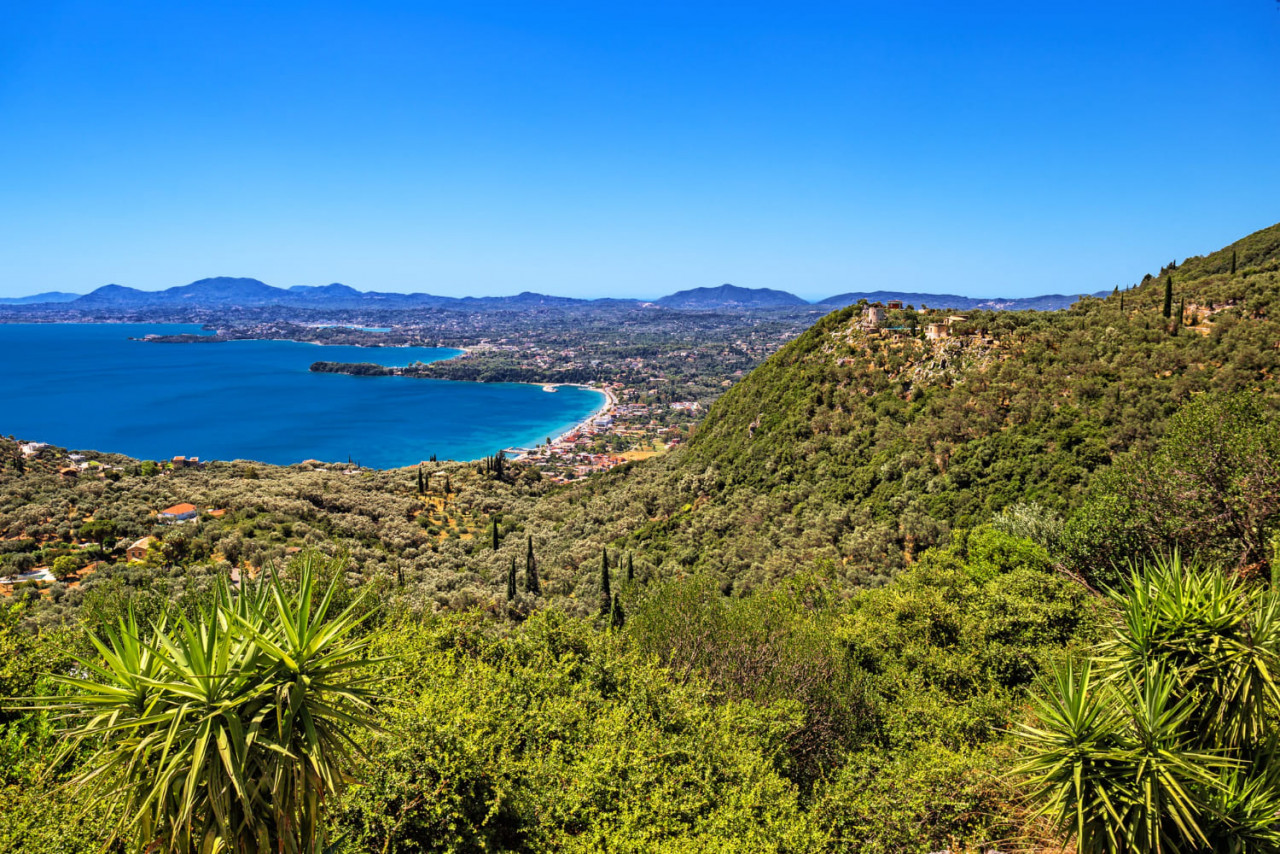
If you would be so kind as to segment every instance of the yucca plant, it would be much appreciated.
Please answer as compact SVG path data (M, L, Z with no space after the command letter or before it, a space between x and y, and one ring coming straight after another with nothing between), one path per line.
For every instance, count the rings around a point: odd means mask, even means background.
M1269 725L1269 710L1280 709L1280 688L1276 682L1280 660L1280 597L1260 585L1241 582L1236 575L1196 565L1187 566L1176 552L1171 558L1154 560L1133 571L1125 585L1110 594L1121 618L1111 636L1097 651L1115 672L1135 672L1155 662L1167 667L1179 682L1178 695L1198 698L1192 721L1202 744L1245 754L1261 746Z
M1031 798L1076 844L1080 854L1099 852L1280 852L1280 751L1276 751L1280 694L1274 680L1280 661L1280 612L1275 593L1248 585L1216 569L1185 564L1177 556L1136 567L1125 587L1111 594L1117 610L1112 636L1098 645L1089 661L1061 668L1043 684L1037 724L1018 727L1027 758L1017 772L1029 780Z
M86 796L108 796L123 800L122 821L112 832L144 852L270 852L309 854L323 849L322 812L326 799L343 786L358 732L375 728L371 661L366 654L367 640L357 636L359 600L338 614L329 614L337 579L314 600L318 558L311 556L296 563L296 577L288 582L274 574L235 593L223 582L210 609L143 629L131 615L92 640L98 657L78 659L81 672L59 678L69 693L47 701L67 727L64 759L88 751L68 785Z

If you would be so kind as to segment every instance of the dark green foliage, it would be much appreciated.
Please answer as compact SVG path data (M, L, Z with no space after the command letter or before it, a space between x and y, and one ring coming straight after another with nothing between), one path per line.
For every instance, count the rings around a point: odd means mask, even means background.
M600 595L601 602L600 607L600 615L608 618L613 607L613 598L611 588L610 568L607 548L604 548L601 554Z
M1173 285L1173 277L1170 273L1165 280L1164 298L1162 312L1163 317L1167 319L1171 317L1172 307Z
M497 454L484 457L481 463L479 470L486 474L492 475L495 479L500 481L506 479L507 475L505 452L500 450Z
M1255 577L1271 576L1272 542L1280 525L1280 440L1275 421L1256 394L1197 396L1175 415L1153 453L1127 456L1095 484L1088 500L1069 520L1062 543L1068 567L1099 584L1111 584L1123 577L1125 563L1174 549Z
M538 573L537 566L537 562L535 557L532 536L528 536L525 570L525 588L527 592L536 596L541 593L541 584Z
M512 554L510 567L507 577L507 601L510 602L516 598L517 592L517 574L516 557Z

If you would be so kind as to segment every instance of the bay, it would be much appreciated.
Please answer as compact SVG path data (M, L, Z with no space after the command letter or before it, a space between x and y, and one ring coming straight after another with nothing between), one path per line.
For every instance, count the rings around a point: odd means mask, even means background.
M175 324L0 324L0 434L67 447L120 453L144 459L166 459L176 455L289 464L312 458L384 468L412 465L435 454L441 459L474 460L506 447L530 446L568 430L604 405L603 393L569 385L549 394L541 386L312 373L307 369L315 361L366 362L395 367L452 357L460 351L440 348L379 348L317 345L286 341L240 341L204 344L157 343L132 340L151 334L200 333L198 326Z

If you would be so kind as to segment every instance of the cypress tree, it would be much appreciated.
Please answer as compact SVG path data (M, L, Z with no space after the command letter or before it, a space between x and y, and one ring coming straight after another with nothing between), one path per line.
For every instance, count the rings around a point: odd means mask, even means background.
M1230 271L1232 275L1235 275L1237 271L1237 252L1233 250L1231 258L1231 262Z
M537 596L541 591L540 581L538 576L531 534L528 539L526 562L525 581L526 591Z
M612 608L612 599L610 577L610 570L608 558L607 547L602 552L601 575L601 610L600 612L602 616L609 616Z
M628 552L627 561L627 568L626 577L628 582L634 581L633 555Z
M510 602L517 596L517 570L516 557L512 555L510 567L507 579L507 601Z
M612 596L612 598L609 616L610 620L610 625L614 628L621 628L625 621L625 615L622 606L620 596Z
M451 485L451 481L450 477L446 473L445 484L445 493L446 499L452 492Z
M1123 314L1124 310L1124 296L1123 292L1120 296L1120 310Z
M1163 307L1163 317L1167 319L1171 317L1172 311L1173 279L1172 273L1166 278Z
M418 494L420 495L425 494L425 485L423 469L422 465L420 464L417 471L417 476Z
M497 551L499 547L499 531L497 517L495 516L492 521L492 547L493 551Z

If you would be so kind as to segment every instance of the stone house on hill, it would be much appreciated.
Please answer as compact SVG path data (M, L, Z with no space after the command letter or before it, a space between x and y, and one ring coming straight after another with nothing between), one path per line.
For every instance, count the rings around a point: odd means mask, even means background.
M151 535L140 539L131 544L126 551L127 560L134 562L140 562L145 560L150 546L157 539Z
M863 311L861 325L868 328L873 327L884 321L886 317L886 313L883 307L876 305L866 306Z

